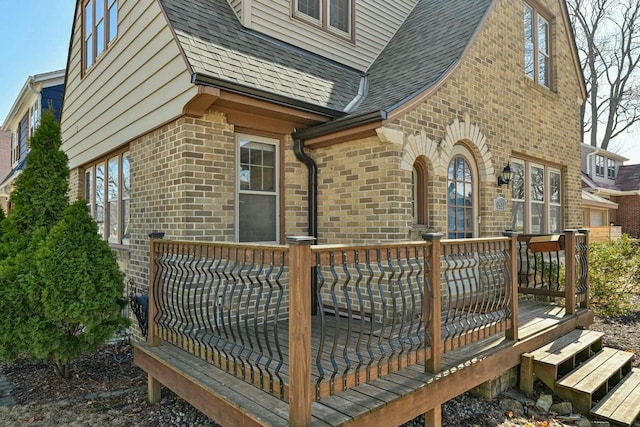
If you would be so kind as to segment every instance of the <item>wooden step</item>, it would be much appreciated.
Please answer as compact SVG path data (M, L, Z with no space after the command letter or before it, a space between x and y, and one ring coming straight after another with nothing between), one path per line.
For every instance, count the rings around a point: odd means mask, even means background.
M591 414L596 417L609 420L627 426L631 426L634 421L640 414L640 369L634 367L631 372L605 397L591 410Z
M572 402L577 411L585 414L589 412L594 404L606 395L625 375L631 371L631 362L633 354L625 351L608 348L603 349L560 380L556 382L556 393L561 397Z
M532 389L534 374L548 386L551 390L555 391L556 380L573 370L576 366L585 361L593 354L599 352L602 348L602 333L589 330L575 330L530 353L522 354L521 379L521 389L526 393Z

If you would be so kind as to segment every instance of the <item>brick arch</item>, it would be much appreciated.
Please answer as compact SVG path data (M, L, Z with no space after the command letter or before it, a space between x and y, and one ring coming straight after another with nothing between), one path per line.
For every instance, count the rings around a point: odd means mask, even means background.
M489 181L494 179L495 171L493 166L492 155L490 150L486 142L486 138L478 125L472 124L468 114L465 114L464 121L460 122L457 118L446 128L446 134L440 142L441 158L446 166L451 162L453 148L456 144L463 143L473 154L477 163L479 176L481 182Z
M414 163L422 155L429 161L436 176L445 176L452 157L453 146L462 142L473 154L477 163L480 181L483 182L493 180L494 170L491 151L486 143L486 139L479 126L471 123L469 115L465 114L463 122L456 118L446 129L446 133L440 143L428 138L424 130L420 132L407 137L401 164L401 169L411 171Z

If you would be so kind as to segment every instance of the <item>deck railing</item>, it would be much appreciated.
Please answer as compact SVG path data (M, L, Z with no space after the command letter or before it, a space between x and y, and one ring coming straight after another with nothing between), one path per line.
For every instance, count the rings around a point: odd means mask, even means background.
M286 397L285 382L282 376L285 360L282 340L278 326L288 321L287 280L287 248L283 246L251 246L161 241L155 239L152 243L151 284L150 327L148 341L151 345L160 344L160 339L170 342L228 372L282 398Z
M568 313L573 313L577 304L583 307L588 307L588 260L589 230L567 230L563 233L544 235L518 234L517 238L518 242L518 279L519 293L554 298L563 298Z
M423 364L429 372L440 373L442 354L495 334L504 333L507 339L517 340L518 290L539 289L533 293L551 292L554 297L558 290L521 282L524 258L534 263L537 256L530 246L531 240L512 236L486 239L442 240L439 235L428 235L425 241L358 246L338 245L312 245L311 238L289 238L286 246L193 243L151 239L149 328L148 343L153 346L168 342L290 403L290 420L306 425L311 415L311 402L383 376L413 364ZM563 257L576 260L565 264L578 280L577 294L588 293L586 254L587 234L567 234L565 246L573 242L573 250L566 247Z

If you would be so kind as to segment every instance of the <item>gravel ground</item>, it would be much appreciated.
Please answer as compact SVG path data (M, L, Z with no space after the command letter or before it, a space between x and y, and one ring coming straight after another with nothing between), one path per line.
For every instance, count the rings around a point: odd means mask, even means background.
M27 361L19 361L11 365L0 365L0 370L7 378L14 388L12 395L17 404L10 407L0 407L0 426L28 426L32 427L67 426L73 427L88 426L152 426L157 427L218 426L216 424L169 391L163 390L163 401L157 404L147 404L146 399L146 374L133 364L131 346L123 343L106 347L78 360L73 364L71 381L57 378L51 367L43 364L33 364ZM526 402L516 391L511 392L489 402L466 393L443 405L443 426L507 426L552 427L573 424L562 424L557 417L536 414L530 405L524 405L527 413L519 415L514 399ZM592 328L606 333L605 345L635 352L634 366L640 367L640 310L628 316L603 320L598 318ZM420 416L403 427L424 426ZM542 384L537 383L537 394L549 393Z

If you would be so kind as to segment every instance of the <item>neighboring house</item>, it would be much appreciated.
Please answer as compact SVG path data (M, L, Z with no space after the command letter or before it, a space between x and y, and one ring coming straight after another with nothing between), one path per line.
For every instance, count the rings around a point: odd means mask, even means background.
M1 130L10 134L10 141L8 155L10 166L8 173L3 175L0 184L0 193L8 199L5 209L10 211L10 196L15 180L24 168L26 157L29 151L29 140L37 127L43 111L50 108L59 120L61 110L64 87L65 69L29 76L14 102L2 126Z
M623 165L627 158L605 150L582 143L583 214L585 226L594 227L612 226L621 228L621 232L635 238L640 236L640 165Z
M0 131L0 183L11 171L11 132ZM6 213L8 209L8 204L9 196L3 193L0 193L0 206Z
M506 228L528 233L553 233L582 226L580 178L580 107L586 94L563 0L516 1L498 0L398 0L355 5L355 1L261 1L94 0L77 2L67 70L67 83L61 122L64 151L69 155L73 192L87 200L104 236L118 252L128 277L145 284L148 267L148 233L158 229L172 239L283 243L286 235L314 234L320 242L370 242L416 238L427 228L445 233L446 237L498 236ZM510 186L498 185L497 178L509 164L514 174Z

